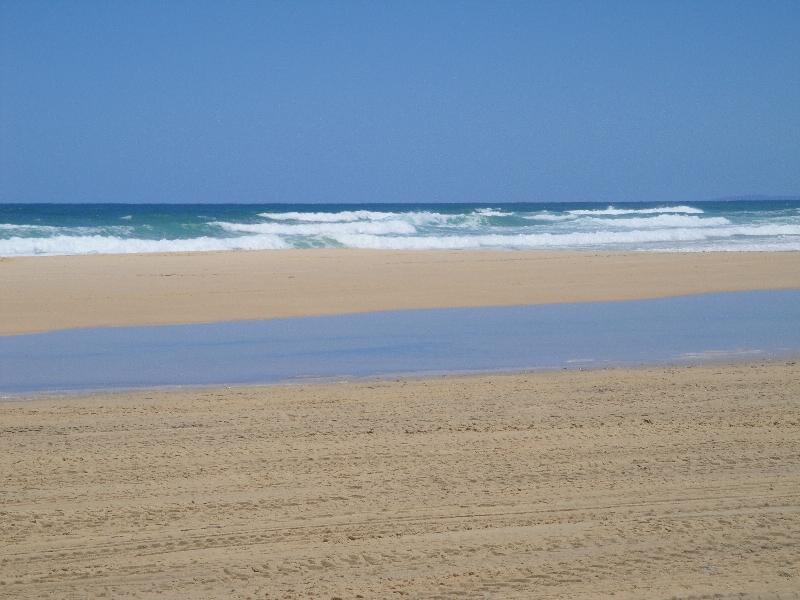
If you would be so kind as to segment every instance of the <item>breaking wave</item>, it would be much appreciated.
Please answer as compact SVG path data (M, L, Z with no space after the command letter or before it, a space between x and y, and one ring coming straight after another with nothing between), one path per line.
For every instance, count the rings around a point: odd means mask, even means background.
M44 205L14 212L0 204L0 231L0 256L283 249L297 248L451 249L554 249L646 251L766 250L800 250L800 201L785 202L703 203L702 208L688 205L518 205L484 206L422 205L418 207L374 205L360 207L320 206L294 208L271 206L187 205L151 207L132 205L87 209L84 204L49 213Z
M202 237L191 239L169 240L151 240L130 238L126 239L112 236L77 236L60 235L47 238L12 238L4 240L0 239L0 256L61 255L86 254L119 254L142 253L185 252L207 251L281 249L289 246L277 236L263 235L232 238L218 238Z

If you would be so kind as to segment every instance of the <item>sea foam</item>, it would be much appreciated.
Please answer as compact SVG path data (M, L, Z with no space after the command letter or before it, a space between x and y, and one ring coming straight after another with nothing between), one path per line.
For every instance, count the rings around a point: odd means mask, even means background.
M264 235L230 238L218 238L202 237L191 239L167 240L128 239L110 236L72 236L61 235L47 238L20 238L0 239L0 256L63 255L86 254L116 254L207 251L234 250L255 250L288 248L287 244L277 236Z
M296 208L261 205L181 205L175 206L119 205L72 205L55 209L42 205L19 208L0 204L0 256L112 253L173 252L299 248L432 249L557 249L643 251L776 250L800 250L800 201L779 202L703 203L702 207L683 204L567 205L510 204L497 206L483 205L424 205L308 206Z

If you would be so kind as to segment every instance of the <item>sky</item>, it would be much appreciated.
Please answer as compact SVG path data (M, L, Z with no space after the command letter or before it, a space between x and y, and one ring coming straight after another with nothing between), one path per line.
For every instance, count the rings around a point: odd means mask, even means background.
M672 2L401 2L60 2L0 1L0 202L264 202L335 203L375 202L690 201L747 195L798 196L800 185L800 2Z

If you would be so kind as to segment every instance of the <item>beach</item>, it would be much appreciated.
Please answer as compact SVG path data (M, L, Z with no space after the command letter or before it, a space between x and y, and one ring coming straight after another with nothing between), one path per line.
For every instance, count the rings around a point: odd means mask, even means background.
M206 600L800 600L800 2L381 2L296 4L291 2L0 2L0 600L167 599Z
M496 306L645 299L713 292L800 288L800 252L717 252L697 253L498 251L410 251L345 249L299 250L0 258L0 305L3 309L0 336L83 327L192 323L340 314L403 309Z
M410 376L310 384L131 390L49 396L13 396L0 402L0 597L365 598L797 598L800 548L800 368L794 357L762 355L735 362L702 362L640 367L417 377ZM434 308L645 299L699 293L800 288L800 255L793 253L667 253L431 252L314 250L298 251L13 258L0 261L3 335L91 326L184 323L349 313L404 308Z
M794 360L694 366L538 373L340 384L136 392L33 399L0 404L0 471L2 475L0 597L365 598L797 598L800 531L800 369Z

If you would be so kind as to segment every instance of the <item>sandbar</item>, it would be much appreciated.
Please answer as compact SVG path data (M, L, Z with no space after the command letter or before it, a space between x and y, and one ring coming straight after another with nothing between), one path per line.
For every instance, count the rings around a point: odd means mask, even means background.
M0 403L0 542L0 597L32 597L331 598L457 597L476 598L797 598L800 565L800 366L792 359L697 366L573 371L318 385L294 385L83 395Z
M644 299L713 292L800 288L800 253L721 252L695 253L500 251L402 251L339 249L305 250L1 258L0 263L0 336L85 327L195 323L355 313L403 309L469 307Z

